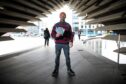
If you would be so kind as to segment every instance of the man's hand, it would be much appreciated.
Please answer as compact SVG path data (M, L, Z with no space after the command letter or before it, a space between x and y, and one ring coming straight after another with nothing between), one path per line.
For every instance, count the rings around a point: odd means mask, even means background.
M57 32L56 37L60 37L62 35L58 33Z
M73 47L73 43L71 41L69 44L70 48Z

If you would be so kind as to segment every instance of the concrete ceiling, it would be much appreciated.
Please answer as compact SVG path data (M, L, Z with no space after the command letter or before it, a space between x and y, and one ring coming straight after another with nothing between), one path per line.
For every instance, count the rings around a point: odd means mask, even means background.
M93 19L93 20L88 22L88 24L95 24L100 23L106 25L104 26L118 25L118 26L122 24L126 24L126 0L0 0L0 29L0 36L7 32L9 32L9 28L11 32L12 31L16 32L16 31L20 32L20 30L15 29L17 26L22 25L34 25L31 23L26 22L29 21L38 21L40 20L39 17L46 17L46 14L51 14L51 12L61 8L64 4L67 4L74 10L80 15L78 16L84 17L84 19ZM120 30L120 34L122 31L124 35L126 28L126 27L122 27L124 28L115 28L117 29L112 28L110 29L117 31L115 30L118 30L118 33ZM5 30L3 31L1 31L1 30ZM105 28L107 28L106 26ZM22 33L22 30L21 31Z

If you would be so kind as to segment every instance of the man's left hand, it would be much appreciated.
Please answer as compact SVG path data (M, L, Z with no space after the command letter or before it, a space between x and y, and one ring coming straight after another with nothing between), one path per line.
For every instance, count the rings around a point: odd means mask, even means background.
M70 48L73 47L73 43L71 41L69 44Z

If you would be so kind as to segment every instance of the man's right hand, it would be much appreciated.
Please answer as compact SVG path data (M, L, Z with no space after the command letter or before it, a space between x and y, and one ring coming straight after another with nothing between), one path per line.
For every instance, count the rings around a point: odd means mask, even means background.
M58 37L62 36L62 35L58 33L57 32L56 37Z

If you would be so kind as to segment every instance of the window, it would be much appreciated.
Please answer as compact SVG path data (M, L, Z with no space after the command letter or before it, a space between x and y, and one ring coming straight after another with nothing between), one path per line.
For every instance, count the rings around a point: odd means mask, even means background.
M78 22L74 22L73 24L80 24Z

